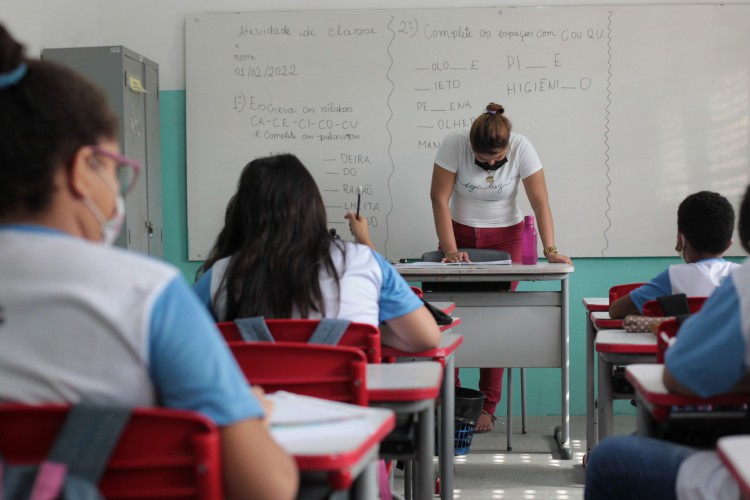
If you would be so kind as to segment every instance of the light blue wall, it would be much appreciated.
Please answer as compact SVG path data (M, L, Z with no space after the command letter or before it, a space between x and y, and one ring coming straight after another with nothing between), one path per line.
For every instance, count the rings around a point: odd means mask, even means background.
M570 335L570 407L571 415L585 415L585 332L584 313L581 304L582 298L606 296L609 288L612 284L646 281L657 274L670 264L679 262L676 258L585 258L573 260L576 268L570 282ZM160 96L162 157L164 236L164 259L181 269L187 279L192 282L200 262L188 262L187 231L185 119L185 91L162 91ZM527 410L529 415L560 415L560 369L528 369L527 374ZM468 387L476 387L479 370L465 369L461 381ZM515 370L514 413L520 415L520 375ZM634 413L633 407L627 402L617 402L616 409L619 413ZM505 398L497 412L505 414ZM522 285L522 289L531 289L532 285Z

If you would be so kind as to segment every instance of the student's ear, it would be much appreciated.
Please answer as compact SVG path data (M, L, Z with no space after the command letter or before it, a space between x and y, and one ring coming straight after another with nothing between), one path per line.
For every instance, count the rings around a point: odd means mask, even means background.
M81 147L75 153L67 170L68 174L67 179L68 183L68 187L73 196L77 198L84 198L93 196L93 190L90 186L90 181L93 170L91 167L91 162L95 161L91 149L87 147Z
M678 231L677 233L675 251L679 253L680 252L684 249L685 244L685 240L683 235Z

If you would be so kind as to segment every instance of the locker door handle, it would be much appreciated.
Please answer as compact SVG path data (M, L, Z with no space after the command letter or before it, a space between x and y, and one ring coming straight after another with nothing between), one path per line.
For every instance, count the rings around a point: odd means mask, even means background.
M148 236L149 238L153 238L154 232L154 226L152 222L150 221L146 221L145 224L146 229L147 227Z

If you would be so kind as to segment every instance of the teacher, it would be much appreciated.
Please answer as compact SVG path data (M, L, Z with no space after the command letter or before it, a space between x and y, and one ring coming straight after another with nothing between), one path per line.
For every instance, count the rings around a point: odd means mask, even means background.
M511 131L512 125L500 104L490 103L485 112L474 120L470 129L450 132L442 141L435 158L430 194L439 244L445 255L444 262L470 262L467 252L459 252L458 248L493 249L508 252L514 262L521 262L523 215L517 203L517 196L521 180L535 215L544 250L544 255L550 263L572 263L569 257L559 253L555 245L553 221L542 164L530 141L525 137ZM493 430L495 419L494 413L502 392L503 368L480 368L479 390L485 395L483 411L476 425L476 433ZM513 282L510 290L515 290L519 282ZM460 386L457 369L456 384Z

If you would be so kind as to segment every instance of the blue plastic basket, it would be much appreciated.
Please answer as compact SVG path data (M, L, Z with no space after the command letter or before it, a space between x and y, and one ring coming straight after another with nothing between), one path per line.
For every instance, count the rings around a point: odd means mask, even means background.
M475 430L475 425L457 417L455 420L454 456L461 456L469 453L472 440Z

